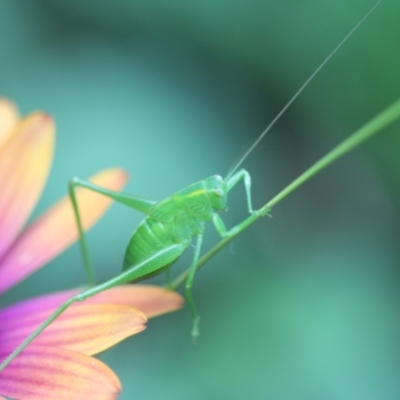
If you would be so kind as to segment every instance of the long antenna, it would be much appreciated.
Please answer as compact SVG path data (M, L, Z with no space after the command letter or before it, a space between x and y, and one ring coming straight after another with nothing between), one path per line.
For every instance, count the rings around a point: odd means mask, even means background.
M275 117L246 152L234 167L228 174L226 179L230 178L259 143L275 124L278 120L312 80L325 65L342 46L348 39L359 27L375 9L381 2L383 0L379 0L366 14L350 31L325 59L319 66L303 84L287 103L282 109Z

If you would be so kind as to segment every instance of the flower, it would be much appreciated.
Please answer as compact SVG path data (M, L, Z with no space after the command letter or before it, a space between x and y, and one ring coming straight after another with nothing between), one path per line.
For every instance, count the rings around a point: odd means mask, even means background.
M76 399L101 400L115 399L122 388L119 379L109 367L91 356L144 329L147 318L178 309L183 301L177 293L153 286L126 285L108 290L81 303L72 305L49 326L0 373L0 395L26 400L63 400ZM15 106L7 100L0 99L0 294L5 291L45 264L78 238L70 200L66 196L27 227L22 229L42 191L50 169L54 144L54 124L52 118L41 112L35 112L20 120ZM62 303L80 291L68 290L31 299L0 309L0 360L4 360L22 341ZM84 227L88 229L105 211L111 202L108 198L86 190L78 190L77 195ZM113 190L120 190L127 181L127 174L118 167L97 173L90 181Z

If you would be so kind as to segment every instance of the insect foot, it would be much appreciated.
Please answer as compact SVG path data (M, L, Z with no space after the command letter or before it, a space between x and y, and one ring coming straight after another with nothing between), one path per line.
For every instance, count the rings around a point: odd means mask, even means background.
M271 209L262 207L264 208L262 208L258 210L253 210L251 213L251 214L256 216L259 217L269 216L271 218L272 216L268 213L272 210Z
M199 332L199 324L200 318L201 317L197 316L193 319L192 331L191 332L192 339L192 343L195 344L197 343L197 339L200 333Z

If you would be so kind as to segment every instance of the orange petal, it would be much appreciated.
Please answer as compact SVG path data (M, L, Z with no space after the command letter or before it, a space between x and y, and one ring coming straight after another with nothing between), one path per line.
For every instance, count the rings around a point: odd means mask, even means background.
M34 113L22 120L14 129L13 134L0 150L0 185L1 189L0 200L0 256L5 252L20 230L34 207L41 193L49 172L52 159L54 143L54 123L50 117L42 113Z
M84 304L93 303L105 303L124 304L139 309L149 318L150 318L174 311L182 307L183 303L183 298L176 292L161 287L148 285L123 285L108 290L86 300Z
M4 98L0 98L0 149L11 134L19 119L19 115L18 110L14 103Z
M94 358L69 350L43 346L30 346L21 353L0 375L0 393L11 398L27 400L74 400L78 399L93 400L115 400L121 390L121 385L117 377L109 367ZM8 354L0 354L2 360Z
M90 298L79 304L118 304L136 308L141 310L148 317L152 317L179 309L183 303L182 297L177 293L157 286L125 285L108 290ZM39 311L43 312L47 312L47 315L73 296L84 290L82 289L74 289L54 293L29 299L4 307L0 311L0 319L1 323L0 338L0 345L5 338L4 333L13 329L19 326L18 321Z
M78 239L78 233L71 203L69 197L65 197L57 203L29 226L18 239L0 263L0 292L3 292L49 261L71 244ZM77 197L83 225L87 229L96 222L111 204L112 200L95 192L80 188L77 192ZM128 177L126 172L118 168L113 168L102 171L89 179L97 185L114 190L120 190L126 183Z
M81 352L88 355L96 354L112 346L128 337L144 330L147 319L142 312L129 306L114 304L75 304L69 308L62 314L33 341L32 345L52 346ZM50 315L53 310L39 311L24 314L20 313L17 317L6 321L0 332L1 347L15 348Z

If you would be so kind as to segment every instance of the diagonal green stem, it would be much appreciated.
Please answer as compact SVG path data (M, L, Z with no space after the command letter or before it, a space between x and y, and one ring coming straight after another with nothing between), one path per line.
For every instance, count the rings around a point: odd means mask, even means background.
M319 160L283 190L265 205L266 208L271 208L293 191L322 170L345 154L350 151L400 117L400 99L391 106L385 110L358 130Z
M244 230L259 218L269 212L273 207L308 180L328 166L353 149L393 122L400 117L400 99L367 123L314 164L296 179L268 202L257 212L251 215L240 224L240 228L233 235L223 239L215 246L203 256L200 259L197 265L197 270L201 267L233 239ZM172 282L171 289L175 289L186 281L189 272L187 269Z

